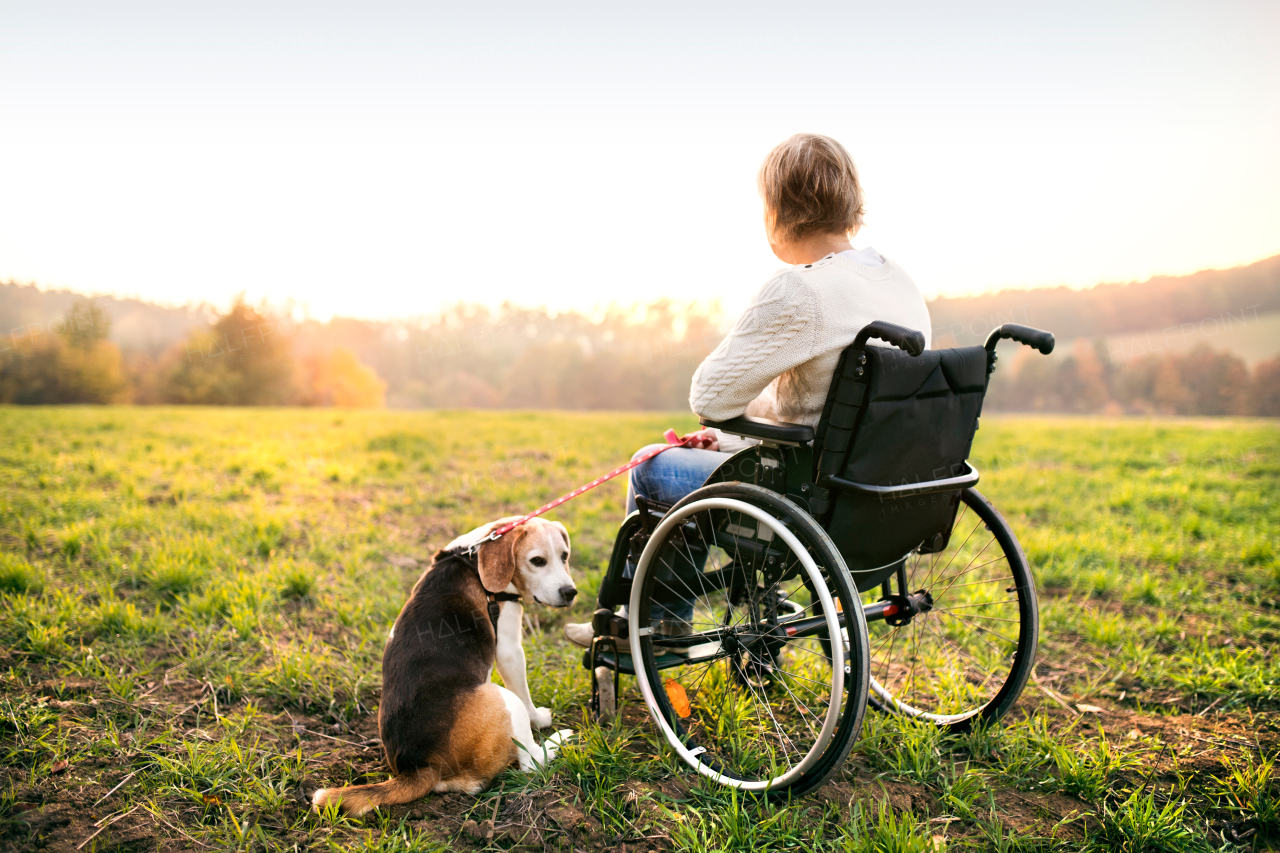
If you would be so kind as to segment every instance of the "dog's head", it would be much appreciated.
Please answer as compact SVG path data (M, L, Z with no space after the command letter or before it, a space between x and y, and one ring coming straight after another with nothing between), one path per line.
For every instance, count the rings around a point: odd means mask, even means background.
M486 590L495 593L507 590L512 584L521 596L549 607L565 607L571 604L578 591L569 574L568 564L570 553L569 537L565 525L535 517L495 540L483 540L477 550L477 561L481 580ZM509 520L505 519L486 527L490 529Z

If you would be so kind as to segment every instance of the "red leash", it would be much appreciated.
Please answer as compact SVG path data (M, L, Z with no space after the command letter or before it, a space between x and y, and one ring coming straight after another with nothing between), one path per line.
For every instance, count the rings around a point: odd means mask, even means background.
M516 520L503 525L490 533L487 539L495 540L516 527L565 503L617 476L632 469L667 450L677 447L682 447L699 439L696 435L681 440L671 428L663 433L668 445L656 449L558 498L530 513Z

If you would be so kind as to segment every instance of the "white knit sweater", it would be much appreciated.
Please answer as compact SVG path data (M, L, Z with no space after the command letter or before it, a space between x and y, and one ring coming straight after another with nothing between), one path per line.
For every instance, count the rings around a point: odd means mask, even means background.
M908 274L889 259L879 266L866 266L847 256L831 254L814 263L784 268L761 288L729 334L698 368L691 383L690 406L697 415L720 421L744 414L816 427L821 416L830 382L841 351L850 344L861 328L875 320L883 320L924 332L927 347L931 334L929 314L921 293Z

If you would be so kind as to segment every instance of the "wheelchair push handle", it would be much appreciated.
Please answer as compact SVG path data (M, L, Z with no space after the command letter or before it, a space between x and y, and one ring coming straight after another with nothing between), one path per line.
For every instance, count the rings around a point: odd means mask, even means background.
M1055 342L1054 335L1050 332L1016 324L1006 323L992 330L985 341L985 348L990 352L994 352L997 344L1000 339L1008 338L1031 347L1046 355L1050 354L1054 350Z
M875 338L882 340L906 352L912 356L918 356L925 350L925 339L923 333L881 320L876 320L861 328L854 341L854 346L858 348L864 347L868 339Z

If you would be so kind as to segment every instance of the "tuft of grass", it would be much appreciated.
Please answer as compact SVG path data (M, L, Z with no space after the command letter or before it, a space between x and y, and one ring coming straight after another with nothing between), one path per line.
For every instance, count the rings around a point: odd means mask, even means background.
M1272 542L1268 540L1264 540L1252 544L1243 551L1241 560L1245 566L1256 566L1267 565L1273 562L1275 558L1275 551Z
M981 817L981 807L988 803L992 789L992 780L984 773L958 769L953 762L950 767L936 780L941 790L941 803L947 813L971 821L978 821Z
M673 813L672 838L678 849L694 851L724 851L728 853L753 853L760 851L811 849L813 839L821 836L825 830L825 815L816 820L785 804L776 804L739 794L735 788L726 793L710 792L701 803L701 808Z
M380 827L375 831L367 834L354 843L338 844L330 838L327 842L327 846L331 853L452 853L456 848L451 844L424 833L415 832L403 821L398 821L392 826Z
M874 768L892 777L929 783L937 779L942 769L942 731L938 727L899 715L868 714L865 719L861 741L855 746L868 760Z
M250 552L257 557L265 559L274 555L278 550L282 548L286 538L286 529L284 523L278 519L268 519L255 522L249 538L250 542Z
M318 582L316 576L304 567L299 565L290 565L279 574L279 591L282 598L287 601L310 598L317 588Z
M1116 804L1104 803L1099 816L1102 828L1090 837L1097 849L1119 853L1189 853L1211 849L1202 831L1190 825L1186 801L1168 800L1162 805L1157 803L1155 794L1138 791Z
M1151 606L1159 606L1162 602L1162 585L1158 579L1149 572L1143 572L1142 576L1131 587L1131 597L1144 604Z
M114 600L104 600L98 606L93 620L98 630L105 634L139 635L148 631L149 623L133 603Z
M1135 756L1118 751L1100 728L1098 740L1074 747L1055 741L1048 742L1059 773L1058 788L1088 802L1100 802L1111 789L1113 780L1120 771L1137 766L1140 760Z
M38 593L44 588L44 578L42 573L23 556L7 552L0 552L0 592L25 593Z
M883 799L873 812L863 801L856 802L851 806L846 820L840 824L838 840L836 849L849 853L938 853L939 847L935 844L929 824L921 824L908 815L896 812Z
M250 675L250 684L256 695L283 703L304 712L319 713L331 720L346 720L366 710L361 701L360 690L370 683L370 675L321 646L299 645L279 650L269 662Z
M1082 625L1085 636L1092 644L1103 647L1113 647L1118 645L1123 641L1125 633L1125 621L1119 614L1104 611L1088 613L1084 616Z
M65 640L65 631L61 625L33 624L26 629L24 647L37 658L55 658L61 656L67 648Z
M1277 755L1261 756L1249 752L1242 758L1224 760L1226 774L1212 776L1213 786L1212 795L1216 797L1220 808L1236 813L1245 820L1250 821L1265 839L1280 834L1280 774L1277 770Z
M152 565L146 579L148 585L159 596L170 599L179 597L196 590L202 585L206 577L205 572L193 563L170 559L164 559Z

